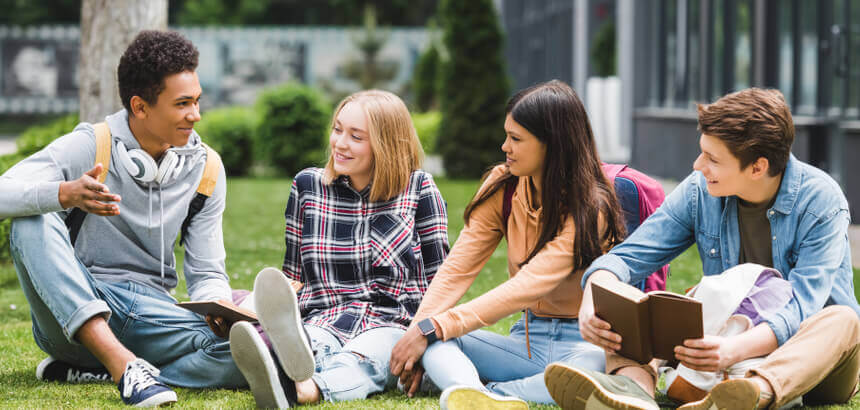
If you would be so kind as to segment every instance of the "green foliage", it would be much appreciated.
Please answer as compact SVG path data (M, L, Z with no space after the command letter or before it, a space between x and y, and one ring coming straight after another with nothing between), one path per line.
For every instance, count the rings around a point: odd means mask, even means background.
M417 62L414 70L412 82L416 105L418 109L423 112L438 107L437 91L440 73L440 57L439 52L435 44L431 42L427 49L423 52Z
M594 71L598 76L605 77L616 75L616 29L613 21L607 20L599 29L592 40L591 51L591 60Z
M437 111L427 111L429 112L422 113L412 112L412 118L413 122L425 153L429 154L436 152L439 127L441 122L441 114Z
M310 87L295 83L290 83L263 92L258 99L258 111L261 117L256 135L255 146L260 158L266 158L273 167L288 175L293 175L302 169L312 166L320 166L325 158L326 136L331 109L324 97L316 90Z
M0 222L0 262L9 261L11 257L9 251L9 230L11 223L11 219L5 219ZM0 176L10 168L25 157L25 156L15 153L6 155L0 156Z
M195 128L207 144L219 153L228 176L236 176L247 175L254 159L253 138L256 131L258 120L256 113L251 108L239 107L225 107L206 112Z
M442 155L447 175L457 178L477 178L490 166L504 157L498 147L502 141L505 102L509 95L509 84L502 55L503 37L492 0L442 0L440 4L440 18L444 35L444 42L449 58L443 69L441 91L439 101L442 112L442 121L439 132L438 151Z
M269 2L261 0L249 1L237 1L207 0L186 0L179 11L176 19L179 24L188 25L240 25L246 22L253 21L257 21L264 17Z
M18 149L17 153L25 157L30 155L40 150L56 139L71 132L79 122L77 114L71 114L44 125L35 125L25 130L17 139L16 144Z

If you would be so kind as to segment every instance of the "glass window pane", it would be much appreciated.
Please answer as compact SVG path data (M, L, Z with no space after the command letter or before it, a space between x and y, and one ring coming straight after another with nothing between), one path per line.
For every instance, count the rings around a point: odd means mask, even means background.
M712 71L711 78L711 88L708 100L712 101L724 94L723 77L723 63L725 56L725 20L724 12L725 4L724 0L715 0L712 4L712 10L714 18L713 30L712 34L713 38L713 55L711 59L711 67Z

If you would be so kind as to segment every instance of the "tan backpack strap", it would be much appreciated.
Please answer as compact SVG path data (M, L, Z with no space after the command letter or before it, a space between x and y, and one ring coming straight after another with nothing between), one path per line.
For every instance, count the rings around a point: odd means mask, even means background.
M105 121L94 125L96 144L96 154L94 166L100 162L103 166L102 172L98 175L98 181L103 184L109 171L112 144L111 143L111 134L109 126Z
M207 145L203 144L207 152L207 156L203 174L197 190L197 192L210 198L214 190L220 172L221 162L219 154Z

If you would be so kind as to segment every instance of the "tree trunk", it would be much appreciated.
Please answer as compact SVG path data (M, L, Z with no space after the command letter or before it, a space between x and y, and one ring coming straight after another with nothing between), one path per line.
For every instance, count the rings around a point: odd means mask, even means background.
M78 71L79 81L79 112L81 121L96 123L104 120L105 116L119 110L122 106L117 87L117 68L120 57L139 31L146 29L167 29L167 0L83 0L81 15L81 45Z

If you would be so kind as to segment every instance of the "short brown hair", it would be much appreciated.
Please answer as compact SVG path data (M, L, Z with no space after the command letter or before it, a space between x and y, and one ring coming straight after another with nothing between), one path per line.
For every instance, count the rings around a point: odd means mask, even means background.
M369 199L373 201L382 201L390 199L404 191L410 179L412 172L420 168L423 161L424 153L407 107L399 97L392 93L380 90L367 90L357 92L344 98L336 108L332 117L332 128L338 114L347 103L353 102L361 106L368 119L368 131L373 157L373 166ZM325 169L324 179L326 183L331 183L338 176L334 169L334 164L331 151Z
M750 88L723 96L712 104L698 104L698 128L701 133L718 138L724 142L731 153L740 160L742 170L763 156L769 163L769 176L777 176L784 171L788 161L795 131L789 106L780 91L771 89Z

